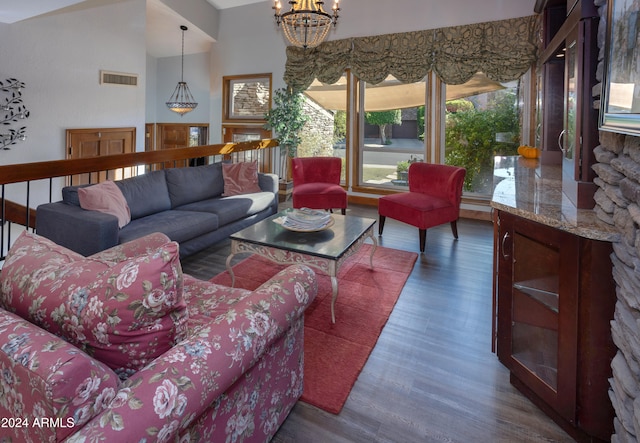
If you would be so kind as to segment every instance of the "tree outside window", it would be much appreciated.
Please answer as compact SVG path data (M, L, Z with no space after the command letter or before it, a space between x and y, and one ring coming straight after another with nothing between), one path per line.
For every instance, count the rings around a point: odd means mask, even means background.
M445 145L445 163L467 168L464 191L488 195L492 192L493 168L493 158L497 155L516 155L519 142L519 117L516 103L517 89L515 86L501 90L446 102Z

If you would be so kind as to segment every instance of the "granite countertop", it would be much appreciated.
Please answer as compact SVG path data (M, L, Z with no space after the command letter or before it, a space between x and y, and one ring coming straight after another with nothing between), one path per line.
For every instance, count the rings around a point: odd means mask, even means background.
M589 239L613 242L619 240L619 234L616 228L600 220L596 215L595 211L590 209L577 209L571 201L562 191L562 171L560 165L540 165L539 160L527 160L517 156L495 157L493 184L494 188L491 206L496 209L503 211Z

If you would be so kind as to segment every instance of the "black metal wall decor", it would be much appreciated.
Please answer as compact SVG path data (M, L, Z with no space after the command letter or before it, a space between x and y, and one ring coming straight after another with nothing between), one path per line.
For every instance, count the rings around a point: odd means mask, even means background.
M0 149L5 150L9 150L10 146L26 139L26 126L10 128L10 126L17 123L21 120L29 117L29 112L23 104L22 95L22 89L26 85L15 78L8 78L4 82L0 81L0 102L1 118L0 123L4 126L0 131Z

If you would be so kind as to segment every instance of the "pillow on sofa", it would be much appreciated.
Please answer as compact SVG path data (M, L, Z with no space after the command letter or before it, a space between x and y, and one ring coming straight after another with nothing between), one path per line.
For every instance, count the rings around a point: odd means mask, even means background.
M223 163L222 168L224 183L224 191L223 196L228 196L260 192L262 191L258 182L258 167L257 162L239 162L235 163Z
M118 218L118 225L120 229L131 221L131 216L129 207L126 200L119 187L112 180L108 180L88 187L82 187L77 190L80 206L84 209L97 211L113 215Z
M24 230L8 252L0 277L0 306L65 339L115 370L122 379L126 378L166 351L186 336L187 310L182 294L183 278L177 242L169 242L146 253L117 262L95 258L84 258L42 237Z

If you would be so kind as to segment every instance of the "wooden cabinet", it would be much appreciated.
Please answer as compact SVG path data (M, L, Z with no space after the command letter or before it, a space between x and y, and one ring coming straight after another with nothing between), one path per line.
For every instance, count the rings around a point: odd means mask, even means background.
M611 243L588 239L502 211L496 211L494 215L495 229L495 273L497 332L497 356L511 372L511 382L578 441L608 441L613 431L613 409L608 397L608 379L611 375L611 361L616 351L609 332L616 299L610 260Z
M543 13L542 51L539 66L539 90L538 111L540 128L538 145L543 151L543 162L561 161L563 168L563 191L577 208L594 208L593 194L597 188L593 182L595 175L592 166L596 160L593 151L598 144L598 111L594 106L593 88L598 83L596 76L598 51L597 40L599 17L593 0L546 1L538 0L535 11Z

